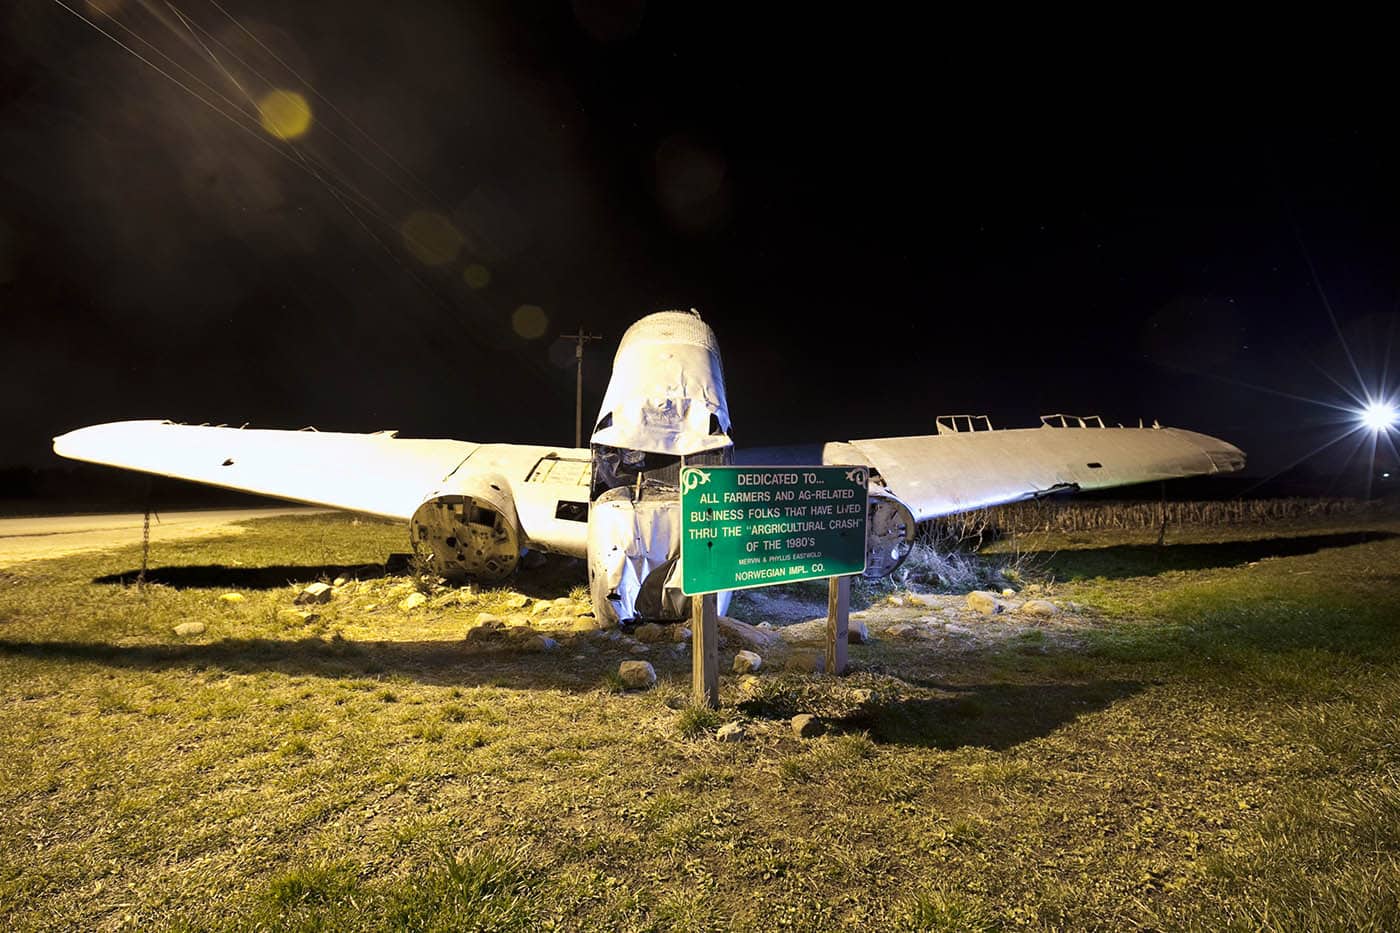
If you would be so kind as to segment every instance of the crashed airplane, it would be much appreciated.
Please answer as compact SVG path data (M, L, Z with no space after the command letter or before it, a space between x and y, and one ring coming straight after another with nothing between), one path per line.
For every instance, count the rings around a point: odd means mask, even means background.
M53 439L55 452L64 457L409 522L412 547L443 578L498 581L512 574L527 549L586 558L594 611L600 620L681 619L689 612L680 588L679 474L682 466L731 464L734 449L719 348L713 332L694 312L668 311L645 316L627 330L587 449L401 438L391 431L359 434L195 426L162 421L128 421L82 428ZM1170 427L1106 427L1100 419L1055 415L1031 429L994 430L984 417L939 417L933 435L830 442L822 447L823 464L869 465L868 576L884 576L896 569L910 550L918 521L1069 490L1088 490L1242 469L1246 457L1238 448L1210 436Z

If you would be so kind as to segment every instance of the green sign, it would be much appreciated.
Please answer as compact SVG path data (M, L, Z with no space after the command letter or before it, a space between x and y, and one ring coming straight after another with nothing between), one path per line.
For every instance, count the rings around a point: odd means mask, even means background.
M717 467L686 467L681 474L681 548L682 592L692 595L864 572L866 559L868 472L866 466Z

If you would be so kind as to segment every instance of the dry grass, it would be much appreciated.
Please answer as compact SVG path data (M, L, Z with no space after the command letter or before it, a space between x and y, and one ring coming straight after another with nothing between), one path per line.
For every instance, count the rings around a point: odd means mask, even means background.
M1123 531L1160 528L1165 523L1168 528L1243 525L1267 525L1292 522L1322 522L1363 518L1377 508L1361 500L1345 498L1283 498L1254 500L1236 499L1213 501L1088 501L1069 498L1049 498L994 507L933 520L941 535L955 534L962 538L989 538L1034 532L1067 534L1080 532Z
M650 652L661 682L648 693L619 692L613 674L627 647L566 629L557 612L538 615L562 643L549 655L462 640L480 612L513 613L511 591L436 591L426 608L399 610L409 578L351 587L307 624L283 616L299 584L403 549L401 527L315 518L263 522L238 539L158 545L151 556L158 587L93 582L137 567L140 549L31 564L0 577L0 920L6 929L817 929L1167 928L1388 929L1400 922L1400 632L1400 524L1292 528L1273 537L1236 529L1184 530L1159 550L1153 533L1019 543L1045 559L1059 598L1078 600L1094 623L1083 650L1024 651L1012 645L943 657L926 644L886 641L851 648L857 673L843 680L764 673L755 688L724 678L722 717L687 709L689 659L661 645ZM577 569L559 563L516 581L533 598L579 598ZM796 739L784 718L797 710L821 714L829 732L815 740ZM733 746L711 740L715 723L741 719L751 738ZM175 637L172 626L195 618L209 627L197 638Z

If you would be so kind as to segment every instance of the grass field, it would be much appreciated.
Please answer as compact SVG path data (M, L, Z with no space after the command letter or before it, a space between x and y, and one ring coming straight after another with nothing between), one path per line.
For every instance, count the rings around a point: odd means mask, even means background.
M763 672L755 685L725 676L720 714L687 708L689 656L655 645L656 689L621 693L615 673L626 647L584 634L564 607L537 617L562 643L543 655L462 639L480 612L511 611L510 592L442 593L414 611L398 608L413 580L353 585L306 621L287 612L301 584L404 548L403 528L330 516L260 522L245 535L153 547L154 587L127 586L140 549L21 565L0 574L0 921L3 929L830 930L1124 929L1397 929L1400 913L1400 520L1352 515L1328 524L1172 531L1160 549L1154 532L1016 540L1055 601L1078 603L1087 622L1070 649L1031 630L996 647L952 653L890 638L851 648L855 674L841 679ZM552 564L517 581L530 597L578 599L572 568ZM799 740L785 718L803 710L824 716L826 735ZM716 743L713 727L734 719L747 725L746 742ZM174 625L204 621L203 635L175 636Z

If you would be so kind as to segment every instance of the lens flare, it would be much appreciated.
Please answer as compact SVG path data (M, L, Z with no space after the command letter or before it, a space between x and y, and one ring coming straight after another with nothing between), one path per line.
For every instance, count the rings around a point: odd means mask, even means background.
M310 127L312 116L309 104L301 94L285 90L273 90L258 100L257 105L261 124L264 130L278 139L289 140L302 136Z
M1400 419L1400 414L1393 403L1383 401L1369 403L1360 413L1361 424L1370 430L1377 433L1393 428Z
M512 316L512 326L517 335L529 341L543 336L548 326L548 317L541 307L533 305L522 305L516 309Z
M479 290L486 287L491 282L491 273L489 269L480 263L473 263L466 266L463 272L463 278L467 285L474 290Z

